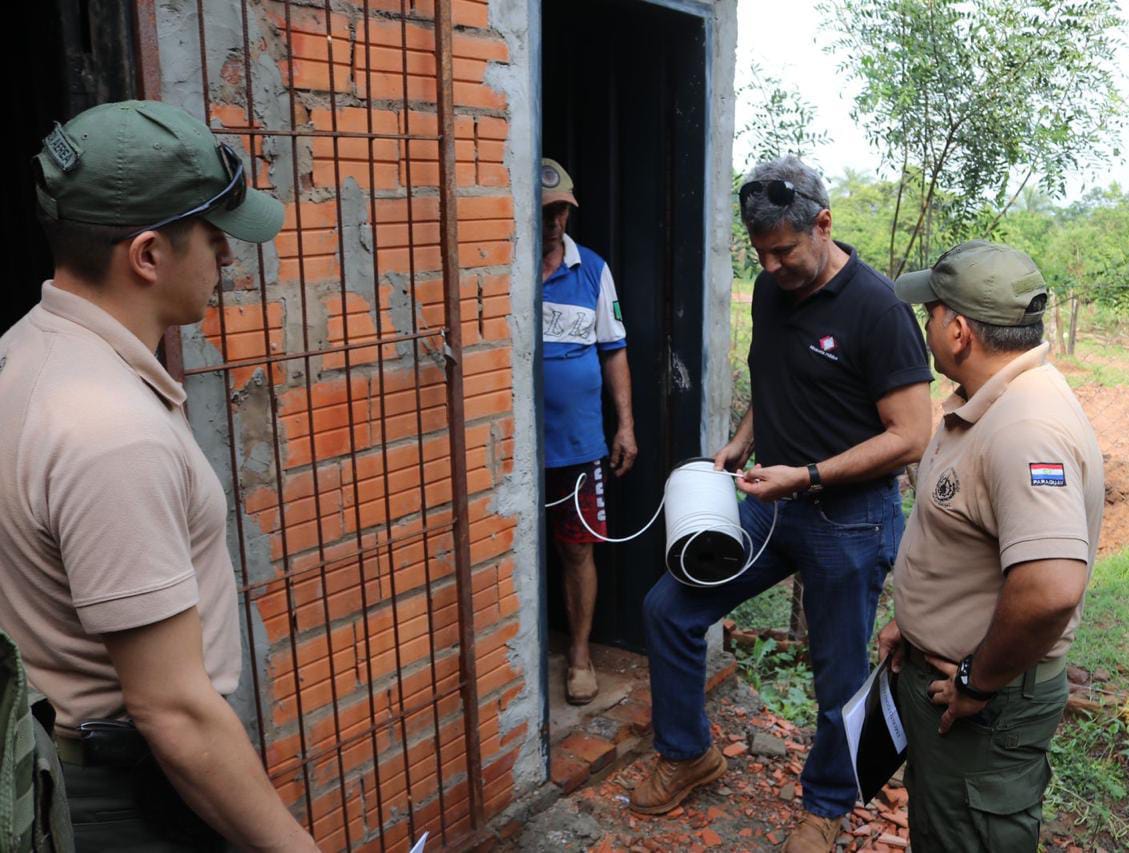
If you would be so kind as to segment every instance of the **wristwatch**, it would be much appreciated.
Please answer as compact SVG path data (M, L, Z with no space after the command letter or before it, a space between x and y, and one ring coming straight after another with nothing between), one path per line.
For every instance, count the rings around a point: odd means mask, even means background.
M816 463L810 463L806 466L809 476L810 484L806 491L812 494L817 494L821 492L823 488Z
M971 668L973 655L969 654L959 663L957 672L954 678L955 685L958 691L978 701L989 701L997 695L996 691L989 692L980 690L973 687L970 682Z

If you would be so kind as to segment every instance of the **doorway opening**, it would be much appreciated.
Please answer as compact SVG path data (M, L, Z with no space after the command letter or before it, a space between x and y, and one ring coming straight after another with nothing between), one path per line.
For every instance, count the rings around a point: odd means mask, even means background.
M701 454L706 171L708 78L706 22L700 17L642 0L544 0L542 11L542 155L558 160L573 177L580 206L570 217L569 235L607 260L614 277L626 327L638 456L633 470L620 480L609 476L606 497L610 537L621 537L641 528L659 505L667 473L681 460ZM582 710L589 714L622 700L645 677L642 605L646 593L662 573L665 538L661 517L649 531L627 544L595 546L599 588L592 638L601 690L596 702ZM575 715L563 701L568 629L555 547L548 543L550 727L554 741ZM610 438L615 429L615 410L605 392L605 428Z
M5 249L2 260L6 296L0 302L0 335L38 303L41 283L52 276L51 254L36 218L36 197L31 162L56 121L63 123L93 104L136 97L133 52L132 3L121 0L47 0L43 2L10 4L6 11L11 33L35 33L34 38L12 38L3 52L4 78L19 84L8 88L12 114L20 119L9 126L16 157L0 198L0 227Z

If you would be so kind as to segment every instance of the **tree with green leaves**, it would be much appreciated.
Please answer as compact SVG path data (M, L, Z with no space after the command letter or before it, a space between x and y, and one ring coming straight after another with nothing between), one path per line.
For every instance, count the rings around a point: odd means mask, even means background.
M755 256L751 251L737 204L737 193L747 170L757 162L791 154L804 158L827 141L827 133L819 129L816 123L814 106L794 88L766 72L755 61L751 66L751 80L737 90L736 97L749 105L751 112L749 119L736 131L735 146L748 146L742 170L733 172L733 222L731 238L731 253L734 275L740 278L753 278L758 269Z
M829 0L820 8L837 36L830 49L844 58L841 69L862 85L852 113L894 174L897 190L885 253L891 278L898 276L908 264L924 268L941 248L972 236L989 237L1032 180L1052 197L1064 194L1066 173L1103 156L1117 137L1124 108L1117 89L1116 53L1122 28L1116 0L976 0Z
M1044 274L1056 298L1056 306L1069 306L1069 326L1063 324L1060 310L1056 311L1056 341L1059 352L1071 355L1075 353L1080 309L1086 304L1094 304L1121 314L1129 312L1129 246L1125 243L1129 232L1129 198L1116 184L1107 190L1095 190L1066 210L1048 239L1044 253Z

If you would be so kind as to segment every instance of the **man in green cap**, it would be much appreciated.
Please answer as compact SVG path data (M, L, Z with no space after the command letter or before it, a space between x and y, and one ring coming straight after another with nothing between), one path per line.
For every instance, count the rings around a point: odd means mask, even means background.
M924 304L928 317L925 335L937 369L960 386L943 405L943 418L919 465L916 502L894 568L895 618L879 633L879 655L892 654L900 710L908 741L907 785L911 839L914 851L1035 851L1038 847L1042 796L1051 774L1047 753L1068 696L1064 661L1081 615L1083 596L1096 554L1104 501L1102 456L1087 417L1061 374L1048 361L1042 318L1047 298L1043 277L1029 256L1007 246L972 240L945 253L931 269L901 276L894 287L905 302Z
M284 213L280 202L249 187L241 157L183 110L161 103L133 101L96 106L50 132L34 161L40 217L55 259L54 279L43 284L41 302L0 339L0 585L0 624L21 650L31 686L50 700L78 850L220 849L226 843L254 850L315 850L313 840L283 807L226 696L237 688L241 659L234 573L225 542L227 509L223 487L198 446L184 414L185 392L153 355L167 327L200 321L225 267L234 261L227 237L265 243L279 231Z

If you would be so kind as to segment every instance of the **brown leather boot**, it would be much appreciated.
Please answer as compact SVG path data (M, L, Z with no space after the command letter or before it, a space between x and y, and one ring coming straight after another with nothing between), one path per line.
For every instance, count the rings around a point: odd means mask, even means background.
M784 848L784 853L829 853L835 849L837 839L841 829L841 818L825 818L805 811L804 821L790 834Z
M675 808L696 788L714 781L722 776L727 770L727 762L718 748L711 744L708 750L698 758L679 761L668 760L660 756L651 776L639 784L631 793L630 806L634 811L644 814L663 814Z

